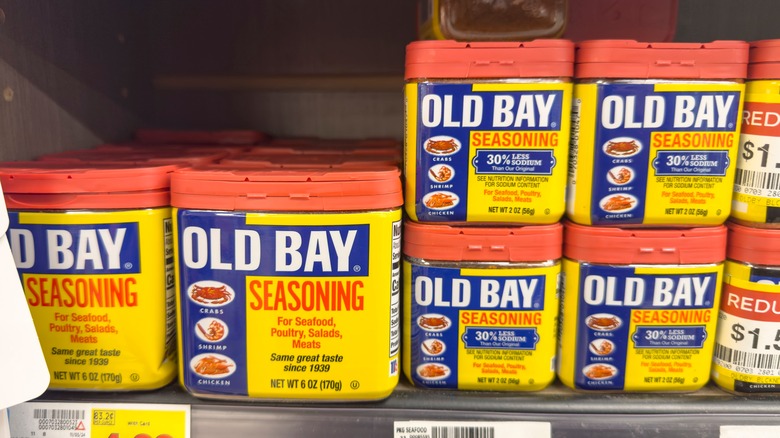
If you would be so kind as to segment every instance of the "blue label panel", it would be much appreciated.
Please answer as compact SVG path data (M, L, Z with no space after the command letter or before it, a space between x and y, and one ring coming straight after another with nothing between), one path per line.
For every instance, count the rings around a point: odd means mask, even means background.
M498 349L531 350L535 349L536 345L539 341L539 337L536 328L519 328L515 329L480 327L468 327L463 334L462 339L467 348Z
M730 165L728 158L729 146L723 142L727 133L734 132L737 122L740 97L739 92L657 92L654 84L603 84L598 87L598 103L593 150L594 155L591 212L591 224L596 225L643 224L647 203L655 202L647 196L658 196L653 193L648 194L648 180L657 176L723 176ZM669 141L663 136L654 143L652 135L659 132L667 133ZM650 163L656 173L649 176Z
M181 306L181 330L185 387L204 393L239 395L247 395L247 342L258 337L246 333L247 276L368 276L369 225L329 226L271 226L246 224L246 214L189 210L178 210L177 217L179 290ZM192 363L205 354L233 365L230 375L200 375L194 372ZM203 335L214 321L226 327L228 335L223 339L208 342Z
M665 348L701 348L706 332L704 322L672 320L667 313L676 310L703 310L712 308L717 286L717 273L683 274L645 274L636 272L636 268L628 266L607 266L582 263L580 267L579 302L577 326L575 385L579 388L593 390L620 390L624 388L627 354L635 348L650 347L660 348L662 334L666 339ZM642 310L658 310L662 322L670 321L670 325L638 326L634 334L629 331L633 313ZM611 377L590 378L587 371L599 365L610 371ZM655 344L649 344L654 338L659 338ZM684 322L685 326L675 325ZM693 334L694 340L688 339Z
M702 348L704 342L707 338L706 328L702 326L686 327L679 326L675 327L638 327L632 338L636 346L642 348Z
M478 150L472 162L475 168L476 174L512 174L535 175L551 175L556 162L552 150L530 150L516 151L494 150Z
M780 269L775 268L771 268L751 267L750 272L750 276L749 281L758 283L767 284L780 285Z
M474 162L475 171L470 160L470 134L475 131L493 131L498 132L517 131L540 132L560 131L561 127L563 102L563 91L538 90L516 91L473 91L472 84L441 84L423 83L418 85L418 91L416 187L417 200L416 213L419 221L432 222L465 221L467 217L469 173L531 174L551 174L550 167L554 165L545 154L536 155L536 148L543 145L533 144L533 150L508 147L500 152L501 164L494 168L481 152ZM442 193L455 203L445 208L428 208L423 201L429 194ZM441 181L429 178L429 172L443 165L452 169L453 177ZM516 154L533 155L533 158L522 158ZM543 160L541 164L524 164L538 160ZM428 147L435 142L436 147Z
M19 224L19 212L9 212L10 224L8 234L9 243L20 274L27 273L52 274L128 274L141 273L139 228L136 222L104 224L86 224L72 225L50 224Z
M692 175L721 176L725 176L728 167L730 163L728 155L728 151L713 151L707 152L697 151L693 152L689 151L658 151L656 158L652 163L656 175L661 176Z
M181 257L183 264L196 269L209 269L214 271L229 270L241 271L257 275L294 276L369 276L369 225L329 226L289 226L247 225L244 214L218 214L200 211L180 211L179 215L187 220L180 222Z
M499 350L513 349L533 350L539 341L535 327L523 321L498 320L503 316L517 317L523 311L536 311L544 309L545 275L500 277L484 276L469 277L461 275L461 270L456 268L445 268L411 265L412 288L407 293L412 295L411 316L411 329L408 334L411 344L412 379L417 386L433 387L458 388L458 356L461 342L468 348ZM461 314L472 310L495 310L495 320L490 320L467 327L463 337L459 338ZM443 376L432 379L423 377L415 370L427 364L437 364L445 367L449 371ZM442 353L432 354L429 347L434 342L443 347ZM502 327L489 327L484 324L502 324ZM505 327L510 323L517 327Z

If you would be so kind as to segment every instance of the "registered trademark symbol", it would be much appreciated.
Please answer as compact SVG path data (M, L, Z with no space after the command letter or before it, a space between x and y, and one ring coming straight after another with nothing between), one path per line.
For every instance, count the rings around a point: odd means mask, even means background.
M549 125L553 128L557 127L557 123L555 122L553 122Z
M133 264L129 262L127 262L124 264L124 268L127 269L131 269L133 266Z
M728 126L728 128L732 128L734 127L733 123L729 123Z
M353 271L355 272L359 272L361 271L361 267L360 265L357 265L353 266Z

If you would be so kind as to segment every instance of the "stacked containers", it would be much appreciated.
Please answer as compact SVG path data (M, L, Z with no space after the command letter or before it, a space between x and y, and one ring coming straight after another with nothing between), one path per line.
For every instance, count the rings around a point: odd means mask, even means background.
M329 401L374 400L387 397L397 384L399 371L400 331L400 248L402 193L397 166L376 166L363 170L312 166L306 169L245 168L236 170L222 164L181 170L172 176L172 198L177 266L180 376L183 387L199 397L325 400Z
M780 77L780 40L767 40L751 43L750 56L740 148L734 190L734 198L729 235L728 260L726 264L724 289L712 376L715 383L727 391L741 393L780 392L780 345L777 341L780 328L780 243L780 147L780 96L777 91Z
M458 43L451 41L412 42L407 48L405 103L405 209L410 220L405 225L404 324L404 372L416 386L431 388L498 390L540 390L553 380L558 307L557 287L562 229L558 222L563 213L573 55L572 42L549 40L524 43Z
M708 381L714 338L714 313L718 308L726 238L724 223L730 211L748 46L744 42L684 43L643 43L607 40L583 42L578 48L567 210L570 223L565 225L564 256L565 289L558 375L566 385L579 390L622 391L689 391L702 387Z
M177 166L89 165L37 162L0 163L0 175L10 216L9 239L51 375L51 389L115 391L156 389L170 382L176 373L173 265L173 241L169 200L169 175Z

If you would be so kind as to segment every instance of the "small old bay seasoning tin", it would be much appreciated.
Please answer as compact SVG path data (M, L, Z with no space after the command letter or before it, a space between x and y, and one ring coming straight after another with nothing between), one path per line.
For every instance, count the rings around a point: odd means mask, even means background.
M729 222L729 235L720 313L712 374L713 381L720 387L730 392L745 393L780 392L780 230L752 228Z
M309 169L234 169L216 165L177 171L172 178L172 200L174 221L178 293L180 379L184 387L196 396L241 399L300 399L322 401L375 400L389 396L399 379L400 324L401 192L400 172L396 166L376 166L368 169L313 167Z
M607 226L710 226L722 224L729 216L737 158L739 130L748 52L747 42L723 41L708 43L644 43L622 40L584 41L578 45L572 111L572 134L567 201L567 217L577 224Z
M731 218L748 226L780 228L780 40L766 40L751 43L747 82L738 160L734 188L734 198Z
M524 43L462 43L451 41L420 41L409 44L406 51L405 122L405 210L412 220L423 223L478 224L553 224L562 217L564 210L572 83L573 43L563 40L538 40Z
M726 247L726 226L670 229L625 229L610 227L592 227L566 223L564 228L563 291L558 376L565 385L577 390L623 392L692 391L706 385L710 374Z
M173 241L169 195L170 175L179 165L167 165L60 163L38 161L0 163L0 177L9 211L9 242L51 376L50 389L70 390L121 391L157 389L169 383L176 374L173 266Z
M406 222L404 236L404 312L403 365L404 373L413 384L418 387L477 390L524 391L542 390L555 378L554 368L559 304L558 294L562 233L561 224L518 227L472 227Z

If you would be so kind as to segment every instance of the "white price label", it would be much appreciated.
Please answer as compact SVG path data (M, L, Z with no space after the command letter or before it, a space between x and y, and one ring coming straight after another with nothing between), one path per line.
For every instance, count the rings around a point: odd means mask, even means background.
M16 405L9 409L11 438L172 438L190 438L190 405L147 404L78 403L57 402L32 402Z
M724 425L720 427L720 438L742 438L746 437L755 438L775 438L780 436L780 426L746 426Z
M474 421L470 422L448 421L395 421L394 426L394 438L551 438L551 424L544 422L500 422L496 421L490 422Z

